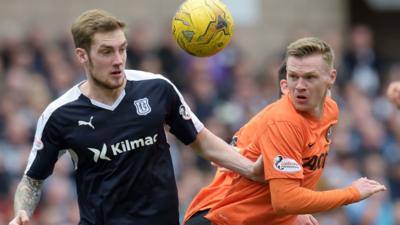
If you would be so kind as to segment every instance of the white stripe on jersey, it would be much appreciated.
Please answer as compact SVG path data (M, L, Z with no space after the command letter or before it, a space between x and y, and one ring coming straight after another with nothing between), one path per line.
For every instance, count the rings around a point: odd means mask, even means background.
M176 87L170 80L163 76L159 74L154 74L149 72L134 70L125 70L125 73L128 80L138 81L143 80L158 79L162 79L166 81L173 86L174 89L178 95L182 103L185 107L185 108L189 109L192 121L193 121L196 129L199 133L204 127L205 126L203 124L191 110L190 108L179 91Z
M74 150L72 149L68 149L67 151L69 154L73 162L74 169L77 170L78 166L79 157L78 156Z
M27 172L30 168L35 159L37 154L38 148L35 148L36 144L35 142L40 141L41 143L41 139L44 128L48 120L54 111L64 105L77 99L78 99L81 94L81 93L78 86L82 84L82 82L73 87L64 94L49 104L42 114L38 120L35 135L34 142L28 160L27 166L24 173L26 174ZM59 157L61 156L60 154Z

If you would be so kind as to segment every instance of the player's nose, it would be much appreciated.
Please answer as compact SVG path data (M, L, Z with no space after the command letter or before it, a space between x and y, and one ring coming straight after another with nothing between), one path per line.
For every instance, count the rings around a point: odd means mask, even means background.
M115 65L119 65L123 64L124 59L124 55L120 53L116 53L114 58L113 63Z
M296 87L297 90L302 90L306 89L306 83L304 79L300 78L299 78L297 82L295 87Z

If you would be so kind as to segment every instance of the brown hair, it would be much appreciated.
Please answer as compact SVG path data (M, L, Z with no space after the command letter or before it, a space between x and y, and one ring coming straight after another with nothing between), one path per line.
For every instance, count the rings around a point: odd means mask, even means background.
M333 69L334 59L334 54L331 48L327 43L322 40L318 38L312 37L305 37L307 38L302 38L295 41L290 44L287 48L286 55L286 59L290 56L302 58L301 57L309 56L315 54L321 54L323 58L329 69Z
M280 67L278 71L278 82L279 92L279 96L282 96L283 94L281 90L280 85L281 80L286 80L286 76L287 72L286 67L286 62L283 62L283 63Z
M71 29L72 34L76 49L77 48L82 48L89 52L93 37L95 33L102 32L106 32L113 31L117 29L125 29L125 23L115 17L111 14L103 10L97 9L93 9L84 12L78 17L76 19L73 23Z

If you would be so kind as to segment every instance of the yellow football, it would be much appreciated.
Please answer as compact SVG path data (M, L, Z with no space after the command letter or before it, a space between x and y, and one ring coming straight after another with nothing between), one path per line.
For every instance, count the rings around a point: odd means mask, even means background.
M187 0L181 4L172 21L172 33L179 46L188 53L194 56L204 57L213 55L224 49L230 41L233 33L234 23L232 16L225 4L219 0Z

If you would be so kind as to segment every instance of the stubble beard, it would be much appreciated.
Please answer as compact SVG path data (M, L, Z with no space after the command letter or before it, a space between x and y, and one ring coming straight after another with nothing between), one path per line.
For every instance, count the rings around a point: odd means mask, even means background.
M109 91L118 89L122 87L125 79L121 82L119 83L115 83L104 81L101 80L96 78L97 77L92 76L92 80L95 86L97 86L103 89L105 89L109 90Z
M116 90L120 88L124 85L126 77L125 79L125 76L121 83L117 83L113 84L112 82L107 82L107 80L104 81L99 79L95 76L93 74L93 64L91 59L89 56L89 75L94 85L101 88L109 91Z

